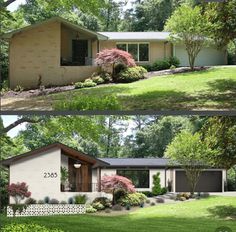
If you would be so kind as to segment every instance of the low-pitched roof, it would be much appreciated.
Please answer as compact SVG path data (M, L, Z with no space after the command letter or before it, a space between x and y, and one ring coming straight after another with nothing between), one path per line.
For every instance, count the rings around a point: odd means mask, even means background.
M100 160L110 164L109 167L166 167L171 166L170 160L166 158L100 158Z
M109 38L109 40L122 41L167 41L169 37L170 32L98 32L101 34Z
M39 22L36 23L19 29L11 31L2 35L1 37L7 39L9 39L14 35L18 33L32 29L37 27L46 23L53 22L60 22L68 27L73 29L75 30L82 31L82 32L90 34L96 37L100 40L107 40L108 38L108 37L104 35L97 32L92 31L85 28L76 24L72 23L65 19L61 17L57 16L46 20Z
M77 158L83 161L84 161L88 162L97 166L106 166L110 164L105 162L106 161L101 160L89 155L79 151L75 150L75 149L58 142L56 143L55 143L38 148L34 150L24 153L20 155L14 156L10 158L4 160L0 162L0 164L6 167L8 167L13 163L20 160L28 157L32 157L35 155L51 150L57 148L61 149L64 153L75 158Z

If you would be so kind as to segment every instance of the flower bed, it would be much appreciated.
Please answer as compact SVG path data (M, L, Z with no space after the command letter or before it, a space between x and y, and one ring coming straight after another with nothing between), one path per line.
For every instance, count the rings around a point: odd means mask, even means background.
M33 205L28 205L26 209L23 209L21 213L17 210L15 214L16 217L31 216L40 216L59 215L79 214L84 214L86 210L86 209L85 205L77 204L31 204ZM7 217L12 217L15 215L11 206L8 206L7 209Z

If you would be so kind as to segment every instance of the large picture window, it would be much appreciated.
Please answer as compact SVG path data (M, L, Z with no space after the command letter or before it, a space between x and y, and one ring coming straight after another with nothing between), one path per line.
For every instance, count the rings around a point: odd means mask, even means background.
M117 46L118 49L126 51L130 53L133 57L135 61L140 62L148 62L149 60L149 43L118 43Z
M149 188L149 170L132 170L128 169L130 170L117 170L117 175L118 175L126 177L131 180L136 188Z

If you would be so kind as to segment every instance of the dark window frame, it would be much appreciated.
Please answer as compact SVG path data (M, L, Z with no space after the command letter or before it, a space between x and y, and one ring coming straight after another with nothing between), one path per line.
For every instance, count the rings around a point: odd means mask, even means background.
M133 182L136 182L134 181L133 181L129 174L128 175L123 172L148 172L145 174L141 174L138 176L142 178L142 181L138 180L138 185L134 183L133 183L135 186L135 188L146 189L150 188L150 170L148 169L117 169L116 172L116 174L122 176L126 177L132 181ZM143 181L143 179L145 176L146 175L147 180L146 180L144 185L141 185Z

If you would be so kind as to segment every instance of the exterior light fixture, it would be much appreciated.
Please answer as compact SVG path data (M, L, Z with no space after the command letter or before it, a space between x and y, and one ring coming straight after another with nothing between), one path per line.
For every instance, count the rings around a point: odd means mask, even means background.
M81 166L81 164L77 162L74 164L74 168L79 169Z

